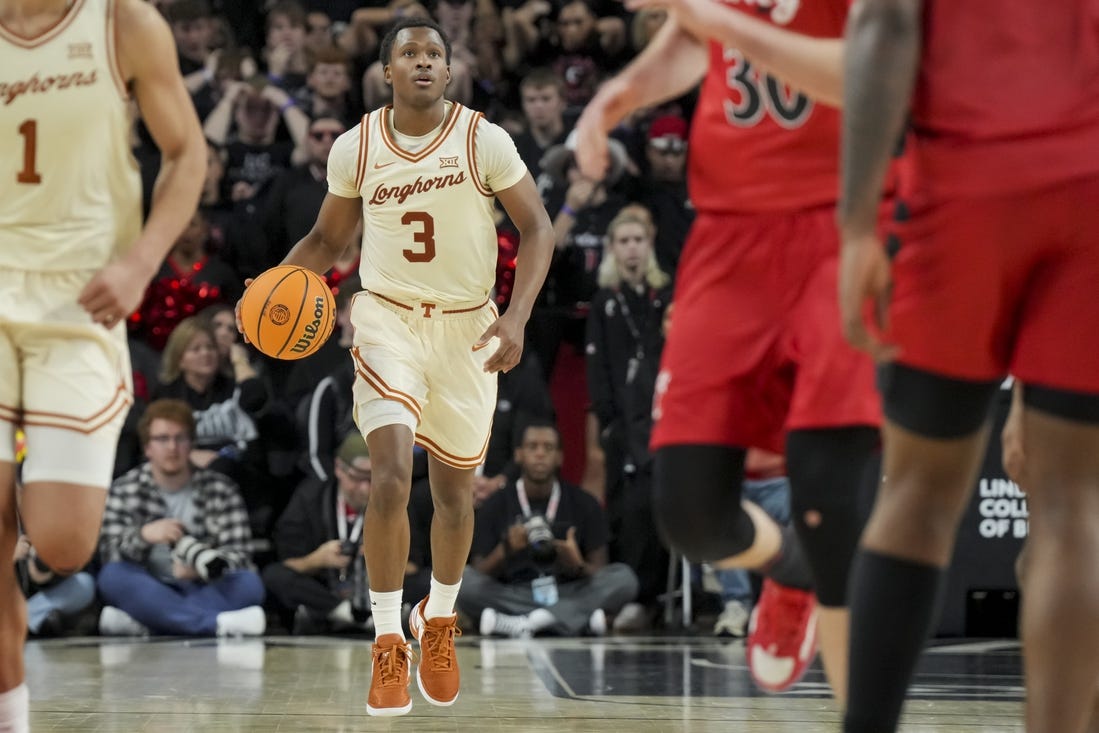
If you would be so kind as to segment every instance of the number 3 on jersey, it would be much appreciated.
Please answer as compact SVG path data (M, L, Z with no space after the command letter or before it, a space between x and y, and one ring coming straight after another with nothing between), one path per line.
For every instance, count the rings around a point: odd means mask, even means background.
M729 98L724 101L725 117L730 124L740 127L755 126L767 112L777 124L786 129L799 128L811 114L813 102L802 93L789 91L784 84L769 74L761 74L735 49L725 48L723 52L724 61L729 64L726 73L726 85L739 96L739 102Z
M37 130L37 121L29 118L19 126L18 131L24 139L23 169L16 174L17 183L34 184L41 184L41 176L36 170Z
M414 233L412 238L414 242L422 245L422 251L416 251L412 249L403 249L403 255L407 261L414 263L421 263L428 262L434 259L436 252L434 234L434 221L429 213L411 211L406 213L402 216L401 223L406 226L418 225L422 228Z

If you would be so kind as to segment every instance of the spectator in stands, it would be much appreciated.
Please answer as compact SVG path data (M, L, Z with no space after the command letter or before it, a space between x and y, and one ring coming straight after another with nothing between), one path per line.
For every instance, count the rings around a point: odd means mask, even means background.
M157 400L149 405L138 426L148 462L113 482L108 495L99 545L102 568L98 577L99 593L106 605L100 618L100 633L126 635L152 633L200 636L263 635L266 623L262 607L263 585L251 562L251 533L247 514L235 483L214 471L193 467L188 458L197 433L191 406L179 400Z
M481 634L515 636L548 632L571 636L587 633L600 635L606 632L606 613L614 614L637 595L637 577L627 565L607 563L607 521L597 501L580 488L557 480L557 472L562 458L559 434L551 424L533 423L526 428L515 456L521 472L520 479L490 496L477 512L471 564L466 569L458 602L461 611L480 620Z
M327 191L327 162L334 140L347 130L346 124L333 116L322 116L311 120L305 144L306 158L304 162L278 174L271 186L264 223L266 250L263 260L255 263L257 273L279 264L290 248L304 237L312 227Z
M664 341L663 318L671 299L670 279L658 266L653 250L655 228L647 210L632 204L622 209L608 226L605 255L599 271L600 290L595 294L587 322L586 351L589 398L597 424L599 444L605 457L605 503L611 531L610 558L628 564L640 578L639 602L649 611L664 588L668 558L660 542L652 514L649 439L651 428L650 410ZM640 611L632 606L623 616L623 625Z
M292 96L305 86L308 63L306 44L306 14L301 5L294 0L280 0L269 6L266 21L266 43L262 55L266 64L267 78L270 82Z
M559 198L563 197L564 190L555 188L553 178L542 171L542 160L548 150L554 146L563 144L569 131L564 120L565 103L563 82L554 71L545 67L533 70L524 76L519 86L521 104L526 126L526 130L515 138L516 148L535 180L548 211L558 211L563 200L552 201L548 196L549 192L560 190Z
M305 86L297 95L296 102L311 120L316 120L322 117L334 118L344 124L357 119L362 113L353 107L350 94L351 84L351 60L346 52L338 47L330 45L314 49L310 55L309 70Z
M688 230L694 219L695 211L690 201L686 180L686 165L688 141L688 126L686 121L678 115L662 115L651 122L646 133L645 154L647 172L644 186L640 186L638 201L651 212L655 221L659 222L654 239L654 250L659 266L673 278Z

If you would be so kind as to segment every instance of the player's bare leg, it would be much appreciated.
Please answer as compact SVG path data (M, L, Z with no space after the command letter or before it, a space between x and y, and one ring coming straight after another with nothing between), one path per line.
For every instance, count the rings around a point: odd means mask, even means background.
M17 508L15 485L15 465L10 462L1 462L0 467L0 557L5 558L0 564L0 700L5 701L0 707L0 728L25 731L26 719L25 701L6 697L22 695L26 693L15 690L24 683L23 649L26 633L26 605L16 578L14 564L11 560L18 537Z
M1030 519L1024 574L1026 581L1021 621L1027 688L1026 729L1032 733L1072 733L1086 730L1093 711L1099 672L1099 657L1093 653L1099 646L1099 577L1095 572L1095 562L1099 555L1099 426L1063 419L1029 407L1023 411L1026 458L1019 482L1027 488Z
M842 710L846 702L847 696L848 655L849 647L850 611L845 607L831 607L819 606L818 611L818 639L820 656L825 673L838 706Z
M431 531L432 561L431 589L428 597L416 604L409 619L410 630L420 644L421 659L417 671L417 681L422 694L432 704L446 706L454 703L459 695L460 677L454 640L460 633L454 608L472 542L474 518L473 503L473 486L474 470L453 467L432 456L429 460L429 476L434 507Z
M411 430L406 425L389 425L371 431L366 437L372 464L371 492L364 515L363 544L371 592L392 592L402 590L409 551L409 526L407 508L411 486L413 438Z
M455 468L444 463L431 456L429 460L429 476L434 506L434 514L431 527L432 575L442 583L453 584L460 582L468 558L473 536L474 516L472 496L474 470Z
M883 481L852 570L848 706L845 718L845 731L895 731L910 679L937 612L937 599L953 549L957 529L966 507L983 457L989 431L987 425L965 437L940 439L924 437L887 420L883 428Z
M376 640L372 652L372 671L367 703L367 713L377 716L395 716L407 714L411 708L408 686L412 658L410 646L406 643L401 623L402 590L409 551L409 526L407 508L411 487L413 435L409 427L401 423L373 429L366 437L372 464L371 492L364 515L363 532L363 548L367 570L372 614L375 625Z
M26 484L22 490L20 513L24 529L38 557L57 574L70 575L82 569L92 557L98 542L107 495L107 487L55 482L40 481Z

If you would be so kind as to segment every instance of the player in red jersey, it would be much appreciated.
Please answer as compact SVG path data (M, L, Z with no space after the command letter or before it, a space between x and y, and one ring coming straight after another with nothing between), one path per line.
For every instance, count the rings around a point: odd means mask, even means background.
M681 260L674 323L665 349L654 414L656 512L667 540L691 559L759 569L769 576L749 636L748 661L756 682L769 691L789 687L811 661L817 609L808 587L813 584L819 599L823 657L837 697L843 700L847 636L846 573L861 530L855 504L864 468L878 441L879 405L873 382L873 363L843 342L835 293L839 244L833 220L838 180L839 113L814 101L837 102L841 97L842 30L849 4L844 0L808 4L793 0L755 0L743 3L670 2L675 11L652 43L626 70L603 86L579 120L578 158L584 174L597 179L605 167L606 134L630 112L683 93L703 79L701 98L693 123L688 171L692 200L699 213ZM738 489L748 446L786 453L799 543L751 504L742 504ZM812 567L812 584L799 548L803 544ZM772 73L755 68L758 57ZM728 45L705 40L712 34Z
M959 3L940 0L875 0L863 3L850 20L847 38L841 227L843 241L840 301L849 340L887 362L883 369L885 483L853 570L850 692L845 731L894 731L915 661L931 627L954 541L987 442L989 405L1003 375L1010 372L1023 381L1021 427L1026 454L1020 479L1029 491L1030 522L1021 626L1027 679L1027 731L1075 733L1085 730L1099 674L1099 575L1093 566L1099 554L1099 306L1093 291L1099 275L1099 95L1099 0L1069 0L1053 5L1016 0ZM911 217L899 230L900 248L890 266L873 227L891 144L910 116L913 131ZM862 317L870 309L878 316L869 325Z

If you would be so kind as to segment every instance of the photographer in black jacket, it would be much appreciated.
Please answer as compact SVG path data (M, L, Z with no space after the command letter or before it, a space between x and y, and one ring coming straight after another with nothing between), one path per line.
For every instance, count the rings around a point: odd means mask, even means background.
M298 487L275 527L274 544L279 561L267 566L261 575L269 593L287 615L293 613L293 633L366 629L369 610L366 572L361 551L363 516L370 494L372 465L366 443L356 430L344 438L336 452L333 476L325 481L309 477ZM427 594L430 568L410 568L406 578L406 590L411 594Z

